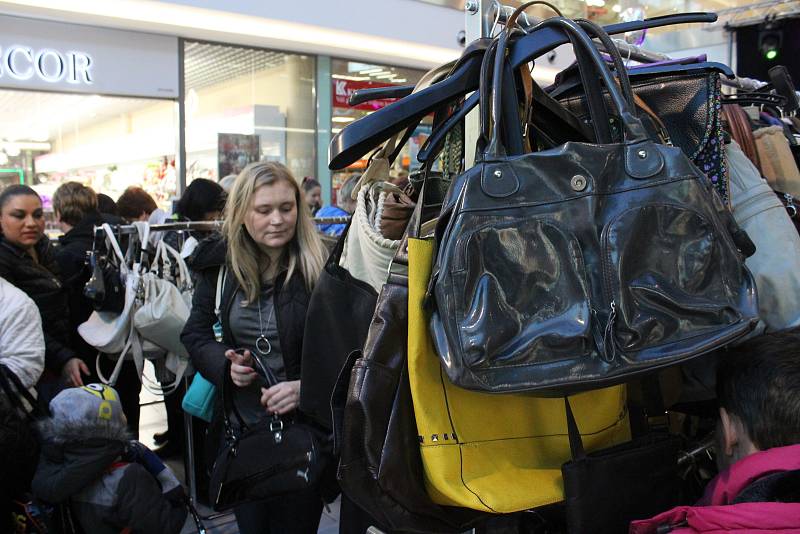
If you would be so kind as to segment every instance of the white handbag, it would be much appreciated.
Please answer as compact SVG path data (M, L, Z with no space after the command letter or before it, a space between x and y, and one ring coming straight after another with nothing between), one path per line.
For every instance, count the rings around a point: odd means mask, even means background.
M109 224L103 224L102 227L106 235L106 240L109 250L113 252L118 259L122 276L125 283L125 300L122 312L118 314L113 312L97 311L93 312L89 318L78 327L78 332L85 341L100 352L110 354L121 353L128 342L130 334L130 323L132 312L135 302L138 283L138 275L135 270L129 270L124 256Z
M745 230L756 246L756 254L746 259L746 265L754 276L758 293L760 319L764 324L759 327L774 331L800 325L800 236L788 216L785 208L756 168L733 140L726 148L729 168L731 197L734 218L740 227Z
M143 338L168 351L188 360L189 356L180 339L180 334L190 314L190 303L187 298L191 293L188 269L180 254L162 240L158 242L156 255L152 263L153 267L150 271L142 275L144 294L143 304L136 310L133 320L136 329ZM155 271L160 259L167 270L173 261L177 266L179 271L177 282L181 289L175 284L160 277Z

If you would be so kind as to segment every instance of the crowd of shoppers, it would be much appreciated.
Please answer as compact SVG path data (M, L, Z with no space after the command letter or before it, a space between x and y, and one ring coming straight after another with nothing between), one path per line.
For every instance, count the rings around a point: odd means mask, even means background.
M139 221L162 222L168 217L142 188L129 188L116 202L77 182L62 184L52 197L53 213L63 233L55 243L46 236L42 201L34 190L24 185L7 186L0 194L0 364L36 396L38 406L48 415L39 422L40 459L27 485L14 462L0 462L0 480L17 482L0 484L0 531L5 531L17 490L30 489L41 502L67 506L85 532L179 532L187 517L184 491L177 479L159 458L185 453L180 394L165 396L169 431L153 438L163 446L154 453L138 441L140 380L133 362L125 362L114 388L101 384L95 365L97 351L78 336L78 328L94 310L82 291L91 274L86 259L95 244L95 226ZM224 221L221 232L166 233L162 238L186 258L195 285L191 313L180 337L197 371L220 389L226 380L232 388L234 433L243 431L238 422L255 426L278 414L290 421L306 421L299 409L302 346L309 298L328 257L319 234L341 235L346 225L315 226L312 216L341 216L353 213L352 190L359 176L351 177L339 191L339 207L320 208L319 182L308 178L299 183L286 166L273 162L250 164L224 188L210 180L193 180L175 206L171 221ZM764 334L727 351L716 370L719 408L715 450L720 472L696 506L683 506L631 524L631 533L700 532L710 524L721 530L794 529L800 506L800 330ZM321 486L233 508L241 533L316 533L324 503ZM222 410L218 409L210 425L199 425L203 434L195 437L197 451L209 451L203 466L210 466L225 440L221 428ZM20 437L7 434L4 425L14 408L0 391L0 454L18 454ZM278 379L278 384L263 388L256 369L263 367ZM107 375L114 362L104 358L96 362Z

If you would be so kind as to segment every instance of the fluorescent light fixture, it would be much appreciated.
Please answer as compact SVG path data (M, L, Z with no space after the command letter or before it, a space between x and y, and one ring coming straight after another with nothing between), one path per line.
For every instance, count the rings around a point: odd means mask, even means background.
M17 152L17 154L22 150L47 151L51 150L51 144L48 142L15 142L11 143L0 143L0 147L10 154L9 150Z
M373 67L371 68L365 69L358 71L360 75L361 74L370 74L383 72L384 69L380 67Z
M336 134L340 133L342 130L342 128L332 128L331 133L335 135Z
M336 116L331 118L332 122L339 123L348 123L354 121L355 119L354 117L342 116Z
M334 79L339 79L351 81L367 81L371 78L368 76L353 76L347 75L333 74L331 77Z
M373 76L374 78L379 79L390 79L395 78L396 75L393 73L389 73L387 74L382 74Z
M199 38L278 48L299 49L306 53L324 53L335 56L339 54L362 54L379 62L395 59L404 64L437 65L457 58L462 51L453 44L453 48L421 44L408 41L296 22L269 18L156 0L115 0L111 8L108 0L2 0L5 7L16 6L30 8L27 13L63 21L99 25L104 23L133 30L144 30L193 38Z
M613 11L616 13L620 13L622 9L621 5L620 4L616 4L612 7L612 11Z
M407 82L407 79L403 78L397 78L393 80L393 81L397 83L403 83Z

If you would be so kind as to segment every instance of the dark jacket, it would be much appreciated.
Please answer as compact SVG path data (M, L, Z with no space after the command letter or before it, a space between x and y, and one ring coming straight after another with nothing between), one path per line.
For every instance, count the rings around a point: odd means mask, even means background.
M94 237L94 227L106 223L114 225L125 223L122 219L112 215L102 215L97 212L90 212L74 227L68 232L59 238L59 245L55 250L55 259L59 269L59 278L66 289L69 303L70 344L90 368L94 367L93 356L97 353L96 349L84 341L77 331L78 326L87 320L94 310L90 301L83 294L83 290L91 275L91 271L86 262L87 252L91 251L95 242Z
M58 375L66 362L77 355L70 342L70 329L68 295L66 290L59 278L59 270L54 258L53 250L46 235L37 243L36 250L39 262L35 262L29 254L9 242L0 235L0 277L4 278L27 294L36 304L41 315L45 342L45 368Z
M32 488L37 497L49 503L68 503L85 532L95 534L117 534L122 531L146 534L169 534L181 532L188 511L181 500L182 492L177 492L174 499L164 494L156 478L142 464L122 461L129 437L125 425L100 425L89 422L67 425L45 420L38 425L42 438L42 448Z
M189 266L197 277L191 313L181 335L181 340L191 356L193 365L203 376L217 386L221 386L225 368L225 351L234 347L228 318L238 285L235 277L229 269L221 298L221 312L223 328L223 342L216 342L212 327L217 321L215 310L216 287L219 270L226 260L227 250L226 242L217 234L200 243L192 256ZM276 320L287 380L298 380L301 374L301 359L304 327L309 298L302 276L297 272L286 282L285 272L278 275L273 295Z

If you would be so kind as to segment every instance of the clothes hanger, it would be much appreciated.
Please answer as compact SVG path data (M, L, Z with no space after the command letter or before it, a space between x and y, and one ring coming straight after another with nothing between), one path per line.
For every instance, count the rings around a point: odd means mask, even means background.
M329 169L336 170L346 167L359 159L370 150L385 142L391 136L421 119L429 113L478 88L480 66L483 54L491 40L483 38L470 43L448 77L426 89L410 95L348 125L332 139L329 149ZM533 28L530 33L520 38L510 46L511 68L515 69L569 41L560 30L548 27L537 30ZM697 22L714 22L717 17L712 13L690 13L677 15L670 15L643 20L610 25L604 28L610 35L656 27Z

